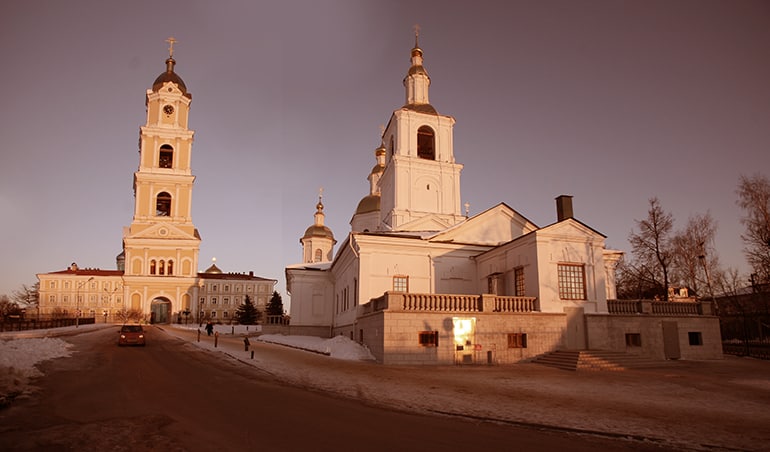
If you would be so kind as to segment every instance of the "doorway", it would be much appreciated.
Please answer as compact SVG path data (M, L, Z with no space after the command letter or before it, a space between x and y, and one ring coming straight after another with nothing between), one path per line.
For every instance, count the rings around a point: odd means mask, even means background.
M171 302L164 298L157 298L152 301L151 306L151 311L150 324L166 324L170 323L171 311Z

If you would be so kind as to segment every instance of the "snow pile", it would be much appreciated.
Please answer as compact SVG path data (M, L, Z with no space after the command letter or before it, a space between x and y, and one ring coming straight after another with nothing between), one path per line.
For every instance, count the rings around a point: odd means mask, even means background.
M329 339L305 336L288 336L277 334L259 335L258 340L270 343L279 344L324 354L338 359L351 360L375 360L375 357L371 354L369 350L357 343L343 336L339 336Z
M54 358L71 356L72 352L68 350L73 346L61 339L46 337L42 338L18 338L14 340L0 340L0 408L8 403L10 399L30 390L28 383L30 378L42 376L41 372L35 367L38 363Z

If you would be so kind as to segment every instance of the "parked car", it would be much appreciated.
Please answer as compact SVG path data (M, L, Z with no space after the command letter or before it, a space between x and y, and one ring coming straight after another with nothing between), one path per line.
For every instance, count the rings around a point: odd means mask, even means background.
M145 346L145 333L143 327L140 325L123 325L119 331L119 337L118 344L119 346L128 345L138 345Z

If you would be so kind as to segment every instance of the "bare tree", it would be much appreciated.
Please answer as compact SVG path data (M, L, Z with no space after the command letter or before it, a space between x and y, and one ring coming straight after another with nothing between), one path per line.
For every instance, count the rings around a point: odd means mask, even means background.
M738 187L737 192L739 198L737 204L743 209L745 216L740 220L746 228L745 233L741 235L744 245L744 252L748 262L760 282L766 283L770 282L770 180L763 175L757 174L751 177L741 176Z
M712 282L719 278L721 272L719 268L719 259L714 244L717 228L716 222L709 213L690 216L684 229L676 233L671 240L672 250L672 280L690 289L701 296L707 293L713 296L713 286Z
M632 252L636 259L637 267L644 270L644 274L652 281L654 285L660 288L662 298L668 301L669 273L672 260L671 243L671 235L673 227L673 218L671 214L663 210L657 197L649 199L649 207L646 220L636 220L638 232L632 232L629 236L629 241L632 247Z
M39 300L39 283L35 283L34 285L30 286L23 284L19 290L14 290L11 297L14 302L20 305L23 305L29 307L37 307Z

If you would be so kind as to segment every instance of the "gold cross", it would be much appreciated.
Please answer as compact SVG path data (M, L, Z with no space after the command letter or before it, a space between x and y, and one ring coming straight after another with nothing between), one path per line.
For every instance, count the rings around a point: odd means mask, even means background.
M415 36L415 47L419 47L418 45L418 41L420 28L419 24L415 24L413 28L414 28Z
M170 37L165 41L169 43L169 57L173 58L173 49L174 43L178 42L175 38L171 37Z

